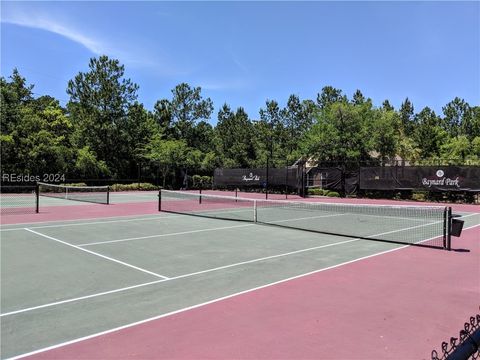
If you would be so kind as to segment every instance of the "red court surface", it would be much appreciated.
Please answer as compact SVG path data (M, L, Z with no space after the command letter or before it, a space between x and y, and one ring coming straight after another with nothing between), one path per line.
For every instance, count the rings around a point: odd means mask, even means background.
M407 247L241 294L187 310L34 355L34 359L429 359L432 349L440 350L441 342L455 336L469 317L478 311L480 300L480 232L478 226L464 231L463 237L455 241L456 251L435 250L415 247Z

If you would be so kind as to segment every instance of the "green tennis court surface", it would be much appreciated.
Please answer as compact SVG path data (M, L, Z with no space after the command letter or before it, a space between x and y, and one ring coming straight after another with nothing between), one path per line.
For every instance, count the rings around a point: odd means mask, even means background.
M88 221L55 222L40 224L2 226L1 239L1 304L2 358L8 358L186 308L311 272L325 269L401 247L397 244L340 236L327 235L292 229L194 216L162 213L157 216L148 216ZM480 224L480 214L464 214L465 227ZM440 252L445 250L419 249L418 251Z

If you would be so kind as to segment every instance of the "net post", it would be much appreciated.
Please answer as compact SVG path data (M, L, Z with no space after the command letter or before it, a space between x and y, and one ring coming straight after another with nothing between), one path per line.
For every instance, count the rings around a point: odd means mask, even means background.
M452 221L452 208L450 207L448 207L447 214L447 232L446 245L447 250L451 250L451 239Z
M199 191L199 204L202 204L202 188L200 188Z
M107 199L106 203L107 205L110 204L110 188L111 187L107 186Z
M443 248L446 249L447 247L447 211L447 207L445 207L443 211Z
M162 191L160 188L158 195L159 200L158 201L158 211L160 212L162 211L161 207L162 199Z
M253 200L253 212L254 210L253 218L253 222L256 223L257 221L257 200Z
M36 203L35 210L36 213L39 213L39 183L37 182L35 186L35 200L36 198L35 203Z
M237 200L238 196L238 189L236 186L235 191L235 202L239 201Z

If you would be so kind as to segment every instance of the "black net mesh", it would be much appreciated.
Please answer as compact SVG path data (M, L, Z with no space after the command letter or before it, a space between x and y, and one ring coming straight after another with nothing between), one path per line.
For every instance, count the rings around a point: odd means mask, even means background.
M104 204L109 204L109 190L108 186L71 186L59 185L43 183L39 183L39 195L42 196L62 199Z
M447 215L445 207L368 205L334 203L281 201L277 200L261 200L201 194L196 193L161 190L160 207L163 211L222 219L249 221L328 234L345 236L360 239L380 240L398 243L411 244L419 244L442 248L446 246L445 226Z
M32 214L37 212L37 201L36 190L35 186L7 186L0 186L0 206L2 215L17 214Z

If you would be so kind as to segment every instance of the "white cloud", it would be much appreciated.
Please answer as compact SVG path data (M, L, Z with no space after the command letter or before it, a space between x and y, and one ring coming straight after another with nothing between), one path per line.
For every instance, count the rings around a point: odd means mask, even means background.
M247 67L232 53L231 54L232 60L237 67L245 74L248 74L249 72Z
M84 47L96 55L106 55L117 58L124 63L137 68L147 68L158 76L165 77L169 77L176 76L188 73L185 69L180 69L170 62L148 54L141 48L123 41L118 46L113 40L107 40L96 34L94 35L91 29L88 31L80 30L72 25L66 25L67 21L47 15L44 13L34 12L23 9L9 9L8 14L3 10L1 21L3 23L9 24L42 30L57 34L74 42Z
M16 13L17 14L12 14L8 17L2 17L1 21L5 23L44 30L60 35L81 45L97 55L103 54L105 51L105 47L100 42L89 37L72 28L69 28L52 20L40 15L31 15Z

